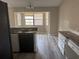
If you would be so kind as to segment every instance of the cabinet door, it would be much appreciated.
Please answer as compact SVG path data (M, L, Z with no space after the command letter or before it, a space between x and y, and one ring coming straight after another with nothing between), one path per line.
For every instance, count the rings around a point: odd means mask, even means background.
M64 54L64 48L66 41L66 37L64 36L60 33L58 35L58 46L62 54L63 56Z
M34 52L34 34L32 33L21 33L23 34L19 34L19 40L20 48L20 52Z
M11 36L12 48L13 52L19 52L19 45L18 34L11 34Z

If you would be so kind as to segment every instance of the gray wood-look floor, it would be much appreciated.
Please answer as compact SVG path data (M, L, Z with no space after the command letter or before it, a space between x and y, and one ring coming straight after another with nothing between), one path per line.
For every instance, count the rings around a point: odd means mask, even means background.
M65 59L64 56L62 56L60 52L54 39L55 38L49 35L43 34L38 34L36 35L35 36L35 43L36 49L36 53L17 53L12 55L14 55L14 59Z

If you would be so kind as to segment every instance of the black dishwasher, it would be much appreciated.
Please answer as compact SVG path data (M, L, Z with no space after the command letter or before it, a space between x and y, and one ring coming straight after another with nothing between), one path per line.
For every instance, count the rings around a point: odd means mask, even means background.
M33 53L34 51L34 33L19 33L19 40L20 52L29 53Z

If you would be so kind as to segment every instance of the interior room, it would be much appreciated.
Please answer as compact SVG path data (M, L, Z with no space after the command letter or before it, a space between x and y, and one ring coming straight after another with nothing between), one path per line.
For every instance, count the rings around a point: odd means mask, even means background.
M79 59L79 19L79 1L77 0L0 0L0 32L0 59Z

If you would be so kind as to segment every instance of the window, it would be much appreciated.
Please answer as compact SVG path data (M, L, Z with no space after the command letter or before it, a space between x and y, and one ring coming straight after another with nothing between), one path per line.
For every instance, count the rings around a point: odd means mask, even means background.
M25 21L25 25L43 25L43 14L41 13L35 13L31 16L26 16L24 17Z
M33 25L33 16L25 16L25 25Z
M34 24L37 25L43 25L43 14L34 14Z
M15 19L15 25L20 26L24 26L29 25L27 26L31 25L31 26L35 25L38 26L36 25L41 26L43 25L43 17L44 19L43 14L45 13L39 12L34 12L36 13L30 12L16 12L14 13Z

